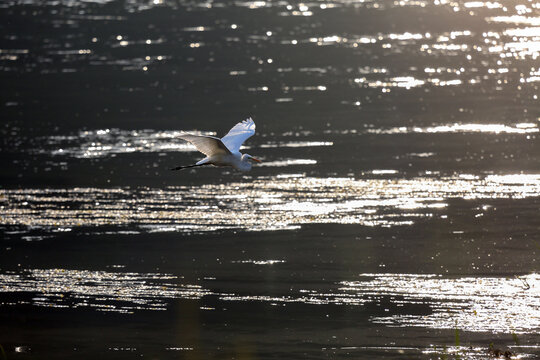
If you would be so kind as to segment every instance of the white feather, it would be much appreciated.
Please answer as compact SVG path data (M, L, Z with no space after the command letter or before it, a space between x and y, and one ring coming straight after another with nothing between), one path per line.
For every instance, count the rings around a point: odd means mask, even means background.
M187 134L183 134L178 137L184 140L188 141L196 147L198 151L210 157L215 155L222 154L232 154L229 150L223 143L221 139L214 137L210 136L198 135Z
M233 153L238 152L241 146L247 139L255 134L255 125L254 121L250 118L249 118L235 125L221 140L224 145Z
M170 170L179 170L192 167L205 165L224 166L230 166L242 171L249 171L252 167L251 161L260 162L262 161L247 154L241 154L239 150L245 140L255 134L255 123L250 117L234 126L224 137L220 139L216 137L210 136L187 134L180 134L180 138L189 142L195 146L197 150L205 154L207 157L199 161L195 165L179 166Z

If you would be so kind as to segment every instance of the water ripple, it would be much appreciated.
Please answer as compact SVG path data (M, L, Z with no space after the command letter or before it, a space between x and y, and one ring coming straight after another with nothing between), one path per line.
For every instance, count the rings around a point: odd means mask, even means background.
M389 326L405 327L416 326L431 328L460 329L468 331L502 333L526 333L540 329L540 317L535 315L540 305L540 277L537 273L515 278L493 277L476 277L448 278L436 275L392 274L362 274L363 280L343 282L341 290L349 293L366 297L390 297L390 302L398 306L409 304L428 304L432 312L426 315L392 314L385 316L374 316L371 321Z
M149 129L137 130L125 130L112 128L110 129L86 130L73 135L61 135L42 137L34 140L35 146L28 151L33 153L80 158L100 158L118 154L141 153L150 153L181 152L196 151L194 146L179 138L181 134L186 132L194 134L215 136L215 132L187 131L166 130L158 131ZM260 145L261 148L273 148L284 147L289 148L333 146L333 141L277 141L270 140ZM268 163L265 166L278 166ZM281 136L292 136L286 133ZM297 162L302 160L293 160Z
M19 273L13 272L0 273L0 293L27 293L34 294L29 303L35 306L39 306L63 308L82 308L86 307L99 311L109 311L125 313L131 313L136 310L166 310L168 300L181 298L190 299L198 299L209 292L197 285L177 284L178 276L155 273L127 273L81 270L53 269L30 269ZM19 305L25 301L17 301Z
M146 232L167 231L190 232L201 232L229 229L243 229L252 231L294 229L306 224L357 224L367 226L385 226L410 225L420 220L444 215L449 199L521 199L540 196L540 174L517 174L480 176L463 174L456 176L439 178L421 177L410 179L388 179L384 178L364 179L342 178L317 178L298 176L260 178L251 182L237 182L196 186L171 187L163 189L127 188L20 189L0 189L0 228L20 227L25 228L40 228L50 231L70 231L74 228L83 227L119 226Z
M285 304L290 303L300 303L312 305L363 306L370 304L376 304L385 306L380 310L387 315L376 315L371 317L370 321L392 327L419 327L439 329L458 329L462 331L523 334L538 331L540 327L540 317L535 315L540 305L540 277L537 273L516 277L446 277L434 274L401 274L381 273L379 274L360 274L358 280L340 282L337 288L322 292L316 290L304 289L295 294L279 296L259 295L221 294L220 299L224 301L254 301ZM418 314L419 309L423 309L422 314Z

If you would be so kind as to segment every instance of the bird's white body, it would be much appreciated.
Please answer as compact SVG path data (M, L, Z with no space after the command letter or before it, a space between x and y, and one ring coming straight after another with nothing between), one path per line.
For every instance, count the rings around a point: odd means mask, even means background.
M236 169L242 171L249 171L252 167L251 161L261 162L259 160L247 154L242 154L239 150L244 141L255 134L255 124L251 117L237 124L221 139L210 136L187 134L183 134L179 136L182 139L188 141L194 145L198 150L207 156L194 165L186 166L180 166L171 170L178 170L191 167L207 165L222 166L231 166Z
M242 154L239 152L235 154L219 154L207 157L197 162L196 165L203 165L208 164L216 166L231 166L238 170L243 171L250 171L253 165L249 162L249 158L245 158L246 154Z

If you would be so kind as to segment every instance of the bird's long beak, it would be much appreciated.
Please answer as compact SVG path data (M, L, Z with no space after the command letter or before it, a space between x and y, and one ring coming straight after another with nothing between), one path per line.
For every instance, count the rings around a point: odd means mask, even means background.
M254 157L250 157L250 160L252 160L256 162L261 163L262 161L261 160Z

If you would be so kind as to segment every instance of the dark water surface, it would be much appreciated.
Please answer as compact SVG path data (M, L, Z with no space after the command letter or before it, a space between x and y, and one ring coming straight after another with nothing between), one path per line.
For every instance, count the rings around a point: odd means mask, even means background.
M0 359L173 359L377 359L493 359L495 349L511 352L514 358L536 358L540 353L540 149L538 145L540 128L540 4L527 0L491 1L276 1L93 0L23 1L0 3L0 159ZM222 136L239 120L252 116L258 133L246 143L245 151L265 161L248 173L212 168L170 173L169 167L196 162L202 156L177 137L183 131Z

